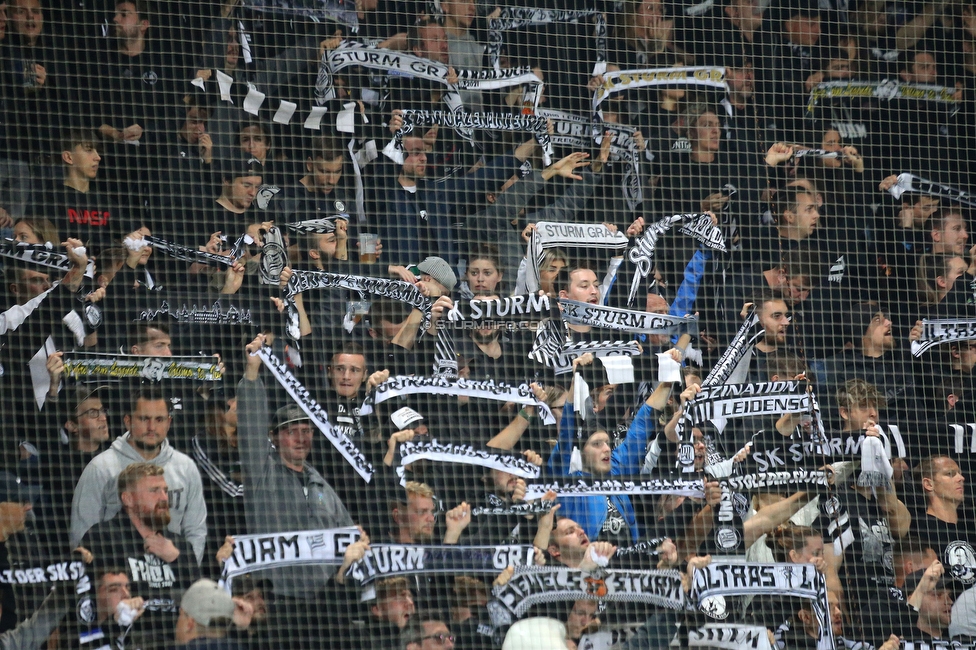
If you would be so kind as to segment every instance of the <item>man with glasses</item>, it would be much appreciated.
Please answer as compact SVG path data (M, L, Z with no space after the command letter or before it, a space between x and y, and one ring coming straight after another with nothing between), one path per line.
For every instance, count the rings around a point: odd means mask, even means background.
M451 632L446 623L432 615L418 616L415 621L411 622L401 635L401 644L402 650L439 650L443 649L450 650L454 648L455 637Z

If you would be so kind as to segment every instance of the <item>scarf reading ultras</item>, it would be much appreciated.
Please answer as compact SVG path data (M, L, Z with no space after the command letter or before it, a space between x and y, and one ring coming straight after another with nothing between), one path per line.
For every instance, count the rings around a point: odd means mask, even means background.
M707 614L707 605L702 601L719 598L752 595L762 595L808 599L812 601L814 613L818 620L820 633L817 643L818 650L834 650L834 641L830 621L825 578L812 564L713 563L696 570L693 581L691 596Z
M603 570L590 574L577 569L554 566L550 567L522 566L516 568L514 576L503 586L494 588L493 593L505 607L515 615L520 617L532 606L546 603L581 600L644 603L674 610L683 610L686 606L686 598L682 586L681 573L675 570L645 570L641 571Z
M360 539L360 532L355 526L336 529L312 530L249 535L235 535L233 552L223 565L220 583L229 593L235 576L255 571L299 565L322 564L341 565L346 548Z
M295 402L309 417L312 422L335 447L363 479L369 483L373 474L372 466L362 453L347 436L335 432L330 424L327 413L311 396L309 392L291 372L271 351L270 347L263 347L256 353L278 382Z

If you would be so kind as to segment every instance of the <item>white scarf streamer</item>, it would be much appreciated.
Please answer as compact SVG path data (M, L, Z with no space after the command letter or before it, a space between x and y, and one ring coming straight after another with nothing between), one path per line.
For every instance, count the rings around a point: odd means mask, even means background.
M931 347L948 343L965 341L976 340L976 319L923 319L922 324L923 329L921 337L911 343L912 356L919 357Z
M915 193L949 199L950 201L967 205L971 207L976 207L976 196L968 192L921 178L908 173L902 173L897 176L897 182L887 191L896 199L900 199L904 193Z
M335 432L324 409L312 398L309 392L284 364L271 351L270 347L263 347L256 353L278 382L312 422L335 447L356 471L368 484L374 472L372 466L362 453L347 436Z
M546 603L581 600L643 603L673 610L683 610L687 603L682 586L681 573L675 570L647 570L643 571L601 570L595 574L589 574L577 569L562 567L528 567L516 567L515 574L506 585L494 588L493 593L504 606L515 615L520 617L532 606Z
M419 460L429 460L478 466L502 471L522 478L535 479L539 477L540 467L515 455L500 453L491 449L478 449L470 445L462 444L439 443L435 438L429 441L413 442L404 442L400 444L401 466L406 466Z
M870 97L886 101L901 99L923 100L950 105L956 110L961 101L955 98L956 89L939 85L906 83L890 79L879 81L837 81L823 82L814 87L811 92L807 107L807 112L812 112L817 104L824 99L841 98L863 98Z
M495 70L500 70L500 62L503 40L502 31L528 26L568 22L575 23L584 18L594 18L594 37L596 41L597 60L594 65L591 76L597 76L605 73L607 65L607 29L605 16L602 12L589 10L555 10L527 7L503 7L499 16L488 20L488 44L486 50L489 60Z
M528 261L525 281L528 292L535 292L539 290L539 265L542 261L543 254L546 249L555 247L568 248L603 249L617 251L623 251L629 243L627 237L619 231L613 231L602 224L581 224L550 222L538 222L531 235L526 256Z
M757 626L732 624L728 625L708 624L697 629L689 630L688 639L689 648L707 648L717 650L773 650L765 627Z
M637 88L656 87L711 88L728 93L728 87L725 77L725 68L719 67L697 67L651 68L610 71L604 74L604 82L594 93L592 100L592 110L600 116L600 106L605 99L613 94Z
M64 375L69 378L79 380L93 380L130 378L137 379L145 379L156 382L166 379L176 380L219 381L224 377L216 358L186 357L148 357L133 355L118 355L94 353L82 353L69 351L64 354Z
M559 496L565 497L603 495L607 496L640 494L647 495L673 495L700 498L704 497L703 480L691 480L645 479L637 476L632 480L625 477L611 479L582 478L562 479L545 483L528 484L525 499L530 500L541 498L549 491L553 491Z
M350 220L348 214L343 213L330 217L318 219L306 220L285 225L286 227L296 232L323 234L334 233L336 228L336 219Z
M530 357L543 363L554 369L554 374L560 375L572 372L572 362L583 354L590 353L595 357L618 356L638 356L642 353L639 344L635 341L593 341L572 343L563 345L553 357L543 356L543 351L549 349L544 343L540 348L538 339L537 346L529 353Z
M38 266L51 269L60 272L68 272L74 267L66 254L54 252L53 247L50 243L37 245L20 242L8 238L0 242L0 256ZM90 278L94 277L95 264L93 259L89 259L84 276Z
M235 257L200 251L193 247L173 243L154 236L147 235L141 240L128 240L127 246L136 250L143 245L150 245L153 249L170 257L184 261L212 266L231 266L235 261Z
M834 650L834 642L830 620L825 579L812 564L758 563L713 563L695 571L691 595L692 599L700 603L707 598L755 595L764 595L782 598L791 597L812 600L813 609L819 623L820 634L817 644L818 650Z
M311 564L341 565L346 548L360 539L360 531L355 526L346 528L281 532L269 534L234 535L235 542L231 556L224 562L220 582L221 586L230 594L233 578L239 575L261 570Z
M569 324L587 326L639 334L676 335L687 332L697 335L698 319L694 316L677 317L664 314L652 313L635 310L609 307L560 298L557 303L563 308L562 319Z
M372 544L363 558L352 565L346 575L355 579L361 584L366 584L389 575L403 575L441 573L467 573L495 575L509 566L517 567L531 565L535 558L535 548L529 545L467 546L450 545L428 546L385 544Z
M519 503L502 506L476 507L472 509L472 516L498 516L521 515L534 515L547 514L552 508L555 502L543 499L530 503Z
M893 471L886 447L890 447L890 443L887 443L887 437L882 434L883 438L867 436L863 440L861 450L861 471L857 480L857 486L890 489Z

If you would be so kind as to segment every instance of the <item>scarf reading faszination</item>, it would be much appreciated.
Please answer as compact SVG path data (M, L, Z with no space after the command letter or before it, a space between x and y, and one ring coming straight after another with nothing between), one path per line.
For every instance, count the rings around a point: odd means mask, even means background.
M887 191L897 200L901 198L903 194L908 193L920 194L948 199L953 202L967 205L971 207L976 207L976 196L968 192L921 178L908 173L902 173L897 176L897 180Z
M603 121L600 106L605 99L613 94L633 89L651 87L676 87L690 89L713 89L728 93L728 87L725 77L725 69L721 67L697 67L652 68L609 71L604 74L604 83L594 91L591 103L591 107L599 122Z
M354 526L336 529L310 530L248 535L235 535L233 552L223 565L220 583L229 593L235 576L261 570L291 566L315 564L341 565L346 548L360 539L360 530Z
M531 565L535 558L535 548L531 545L465 546L452 545L430 546L389 544L372 544L362 559L352 564L346 575L355 579L361 584L366 584L389 575L436 574L469 574L496 575L509 566L517 567Z
M539 265L542 261L545 250L556 247L563 248L601 249L622 252L629 244L627 237L621 232L609 229L605 224L582 224L547 222L538 222L530 237L526 258L528 262L525 280L527 292L533 293L539 290Z
M671 610L684 610L687 603L680 572L673 570L603 570L590 574L577 569L555 566L517 566L515 573L506 585L493 588L493 594L514 615L520 617L532 606L540 604L580 600L595 600L613 602L643 603Z
M219 381L224 377L218 361L212 357L175 356L171 357L149 357L133 355L120 355L93 353L83 353L67 351L64 355L64 375L69 378L84 381L131 378L148 380L156 382L166 379L174 380Z
M484 381L473 381L462 379L454 382L438 377L395 376L375 388L372 399L377 404L399 396L418 394L465 396L473 398L500 401L535 406L539 411L542 422L548 425L555 424L555 419L547 405L536 398L531 388L525 383L516 386L490 380Z
M547 128L546 120L542 117L534 115L516 115L501 113L478 113L414 110L402 110L403 127L394 134L394 151L386 151L397 162L403 165L402 144L403 137L413 132L414 128L436 126L447 126L461 133L471 134L474 129L513 132L528 132L534 136L543 153L543 163L547 166L551 164L553 152L551 140Z
M522 478L535 479L539 477L540 468L524 459L510 453L501 453L493 449L479 449L467 444L440 443L435 439L426 441L400 443L401 466L406 466L419 460L426 460L471 465L502 471Z
M41 267L64 273L72 269L73 265L66 254L55 252L51 244L30 244L7 238L0 242L0 256ZM86 268L85 277L94 278L95 264L94 259L89 259Z
M758 563L727 562L710 564L695 571L690 598L699 604L699 610L714 618L727 616L725 609L725 598L751 595L781 598L798 598L811 600L814 613L818 620L820 632L817 642L817 650L834 650L834 641L830 621L825 578L812 564Z
M922 319L922 325L923 329L922 334L917 340L911 343L912 356L919 357L930 348L939 345L956 342L976 340L976 319Z
M889 79L881 81L836 81L822 82L812 89L807 107L807 112L813 112L814 108L821 100L836 98L861 98L870 97L884 101L903 99L929 101L952 106L956 111L961 101L955 97L957 89L933 84L912 84Z
M628 307L633 304L641 284L650 274L653 268L653 261L658 239L672 229L675 225L682 224L680 232L692 237L702 244L712 249L727 252L724 236L720 228L713 224L709 215L701 213L675 215L661 219L646 226L644 233L627 254L627 259L636 266L628 297Z
M373 473L372 466L362 453L347 436L336 432L329 421L327 412L311 397L309 392L291 372L285 363L281 362L271 351L270 347L263 347L256 353L278 382L314 424L367 483L371 480Z
M545 9L529 7L502 7L498 16L488 20L488 41L486 53L491 64L495 70L500 70L501 51L503 46L503 31L529 26L547 25L554 23L575 23L587 18L592 18L594 22L594 38L596 42L596 61L590 76L598 76L606 73L607 61L607 29L605 16L602 12L590 10L569 10Z

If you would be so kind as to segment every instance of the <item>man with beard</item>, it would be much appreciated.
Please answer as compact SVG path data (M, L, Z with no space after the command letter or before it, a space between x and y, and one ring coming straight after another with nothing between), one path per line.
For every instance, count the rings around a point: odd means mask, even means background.
M791 323L788 306L784 298L770 290L762 290L755 301L759 318L759 325L765 332L763 337L753 348L753 357L748 381L766 381L768 373L766 367L766 360L768 356L778 351L787 349L786 344L787 333Z
M170 521L170 507L163 467L146 462L129 464L118 476L117 495L124 509L110 519L94 526L87 533L80 545L92 554L95 575L104 574L103 568L119 567L124 569L132 596L142 598L147 607L140 626L154 642L150 647L162 647L171 636L177 617L179 596L194 580L198 563L186 539L181 535L166 531Z
M160 467L164 473L169 496L166 502L170 510L169 530L186 538L198 563L202 560L206 538L206 505L203 498L202 482L198 469L190 457L172 448L167 439L172 420L168 403L161 393L146 389L134 395L128 414L123 418L128 432L115 440L109 449L95 457L85 469L75 489L71 510L70 544L77 545L85 533L96 524L114 518L124 506L115 487L122 470L133 463L147 463Z

